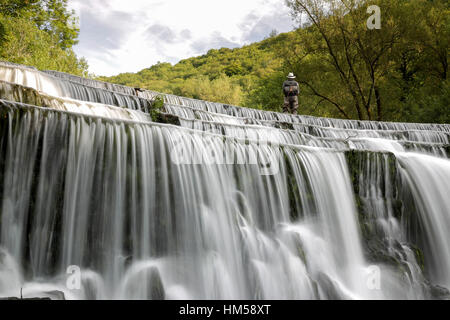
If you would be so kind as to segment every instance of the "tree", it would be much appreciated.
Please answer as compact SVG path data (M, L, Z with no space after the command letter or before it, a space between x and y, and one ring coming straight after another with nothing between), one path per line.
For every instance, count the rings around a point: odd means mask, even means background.
M80 75L87 75L87 62L84 58L78 59L71 48L76 42L79 30L73 24L75 20L73 12L67 9L67 0L0 0L0 59L23 64L34 66L40 69L52 69Z
M392 121L436 122L449 122L448 101L448 48L450 25L449 1L443 0L357 0L290 0L291 11L302 23L300 28L291 32L281 34L241 48L212 50L201 56L183 60L174 65L161 63L134 74L129 73L102 79L116 83L147 88L152 90L231 104L242 104L246 107L281 111L283 100L281 85L289 72L294 72L301 86L300 109L302 113L315 116ZM369 4L381 6L381 30L368 30L367 25Z
M13 17L17 17L22 16L23 12L30 10L32 6L36 4L40 0L0 0L0 15ZM6 35L6 30L4 24L0 23L0 45L4 44L5 39Z
M36 24L39 29L46 32L56 39L63 50L69 48L78 43L77 39L79 34L78 19L75 15L74 11L68 9L68 0L41 0L32 8L31 13L33 14L32 19Z
M13 17L21 17L26 18L34 22L37 27L51 36L55 38L57 42L63 50L67 49L78 43L77 39L79 34L78 19L75 15L74 11L68 9L68 0L0 0L0 11L3 15Z
M299 21L305 21L304 28L296 31L297 35L289 48L279 48L280 53L290 70L295 70L300 76L299 81L307 95L316 97L317 105L327 108L333 107L342 117L375 120L399 120L399 108L408 109L407 102L411 104L411 95L417 96L417 90L438 95L445 91L441 86L447 77L448 69L449 18L448 1L442 0L412 0L408 1L394 0L286 0L293 15ZM369 16L367 9L371 5L378 5L381 9L382 24L380 30L369 30L366 23ZM421 89L424 85L432 87L431 82L437 90ZM428 107L440 110L441 106L436 105ZM401 90L396 91L392 84ZM440 99L431 99L437 103Z
M312 41L314 45L306 47L303 53L303 59L312 54L322 54L324 64L332 68L327 71L339 80L341 89L346 91L348 95L342 95L341 99L349 97L349 101L341 100L319 91L316 84L307 80L301 81L305 88L322 100L335 106L344 117L351 117L354 112L359 119L382 119L382 104L380 90L380 83L388 67L385 58L391 51L401 35L400 27L392 17L392 8L398 5L398 1L394 0L373 1L369 4L382 4L384 25L382 30L368 30L366 24L368 16L366 10L368 5L368 1L346 0L288 0L287 2L295 17L307 17L312 27L310 33L314 37L319 37L320 42Z
M24 18L2 17L0 14L0 23L5 27L4 43L0 45L0 59L16 63L34 66L40 69L46 69L57 70L74 74L79 75L87 76L88 65L85 59L78 59L72 49L63 50L48 33L38 29L32 22Z
M40 0L0 0L0 13L6 16L10 16L15 17L22 16L25 11L29 10L35 6Z

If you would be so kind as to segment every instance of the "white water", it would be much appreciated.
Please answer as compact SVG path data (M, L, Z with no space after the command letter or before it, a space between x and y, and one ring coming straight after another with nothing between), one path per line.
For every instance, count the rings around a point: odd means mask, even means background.
M447 156L450 126L351 121L279 114L166 95L165 112L180 116L180 127L153 123L146 112L157 93L145 91L133 97L134 89L52 72L42 73L30 68L0 63L0 248L0 296L18 296L22 287L24 296L47 296L74 299L413 299L435 298L429 285L450 286L450 205L448 197L450 174ZM67 268L74 265L81 268L81 289L73 290L67 287ZM380 286L375 288L368 283L374 266L381 272Z
M439 256L429 254L428 261L430 269L430 277L436 283L446 287L450 287L450 252L450 242L448 238L450 227L450 199L449 195L450 187L450 161L447 159L441 159L433 157L427 155L402 153L397 156L403 168L402 172L412 189L413 194L417 204L420 215L425 231L424 235L428 250L424 250L426 255L428 251L435 251L439 253Z

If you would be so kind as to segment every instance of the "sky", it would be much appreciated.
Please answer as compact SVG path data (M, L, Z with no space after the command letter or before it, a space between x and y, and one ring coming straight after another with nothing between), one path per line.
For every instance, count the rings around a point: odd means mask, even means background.
M80 27L79 44L74 47L76 54L88 60L91 74L110 76L125 72L136 72L160 62L169 62L174 64L183 59L204 54L210 49L233 48L262 40L274 30L284 33L295 28L284 0L90 0L69 0L70 7L74 9L79 17Z

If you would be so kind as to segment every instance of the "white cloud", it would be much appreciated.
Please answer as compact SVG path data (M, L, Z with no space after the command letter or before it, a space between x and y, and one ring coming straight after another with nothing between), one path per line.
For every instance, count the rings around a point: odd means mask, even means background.
M78 55L86 57L90 65L90 71L100 75L111 75L123 72L135 72L148 67L159 61L166 61L174 63L182 59L206 53L210 48L235 47L261 40L274 29L283 32L292 30L293 24L283 0L188 0L96 0L92 1L78 0L71 0L70 4L77 12L80 17L80 43L74 48Z

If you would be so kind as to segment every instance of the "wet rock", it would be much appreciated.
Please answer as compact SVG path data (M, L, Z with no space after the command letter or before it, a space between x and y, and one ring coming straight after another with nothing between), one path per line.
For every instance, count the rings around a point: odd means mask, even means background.
M329 276L324 273L320 272L318 276L317 282L318 282L321 293L324 295L323 299L330 300L349 300L350 298L341 290L336 282L332 280Z
M430 285L430 293L433 299L442 300L450 300L450 292L447 288L437 285Z
M148 284L147 291L147 295L148 299L155 300L165 300L165 291L161 278L159 270L155 267L152 267L149 272Z
M178 117L170 114L162 113L158 113L155 120L159 123L163 123L175 125L180 126L180 121Z
M55 290L55 291L44 292L43 295L48 296L48 298L48 299L55 300L66 300L64 292L59 291ZM43 299L47 299L47 298L43 298Z
M275 125L275 127L279 129L290 130L294 130L294 127L292 123L286 122L277 122Z
M450 144L448 144L443 147L443 148L448 158L449 156L450 158Z

